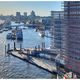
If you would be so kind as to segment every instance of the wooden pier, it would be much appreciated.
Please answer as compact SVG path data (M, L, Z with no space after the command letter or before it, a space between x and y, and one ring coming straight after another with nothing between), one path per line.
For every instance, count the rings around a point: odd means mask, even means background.
M49 65L49 64L44 62L44 61L41 60L43 59L39 59L28 55L22 54L24 53L19 53L19 51L9 51L9 53L7 53L22 60L36 66L39 68L40 68L49 72L49 73L57 75L57 73L56 66Z
M14 42L14 47L13 47L14 49L10 49L10 44L7 45L7 49L5 45L5 53L6 55L8 54L8 55L11 55L22 60L31 64L39 68L43 69L43 70L48 71L49 73L54 74L57 76L58 73L57 73L56 65L54 65L55 63L54 61L52 63L50 62L51 60L50 59L48 63L44 61L48 61L48 59L40 57L40 55L41 53L45 55L45 54L51 55L51 56L54 55L55 56L54 52L53 54L52 53L50 53L50 50L49 53L47 53L49 51L45 52L46 50L44 48L40 48L40 46L34 48L27 48L27 49L24 49L22 48L22 45L20 45L20 48L16 48L15 42ZM43 52L43 53L42 52ZM6 54L7 53L7 54ZM44 60L43 59L44 59ZM51 64L50 64L51 63ZM53 65L52 65L53 64Z

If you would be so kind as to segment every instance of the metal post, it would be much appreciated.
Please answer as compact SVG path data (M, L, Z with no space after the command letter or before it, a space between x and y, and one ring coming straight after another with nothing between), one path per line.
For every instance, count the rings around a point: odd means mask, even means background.
M42 51L43 49L43 41L42 43Z
M14 41L14 50L16 50L16 46Z
M8 47L7 51L11 50L10 49L10 44L8 42Z
M5 57L6 55L6 44L5 46Z
M43 44L44 50L45 48L45 41Z
M22 48L22 44L20 44L20 52Z
M38 49L40 52L40 45L38 45Z
M5 54L6 52L6 44L5 46Z
M42 50L45 49L45 42L42 42Z

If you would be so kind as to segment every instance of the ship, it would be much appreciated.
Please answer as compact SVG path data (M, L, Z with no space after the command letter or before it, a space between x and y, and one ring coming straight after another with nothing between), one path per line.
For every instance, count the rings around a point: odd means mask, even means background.
M12 34L10 33L7 34L7 39L11 39L12 38Z
M22 29L17 29L16 36L17 40L23 40L23 34Z
M18 29L20 28L12 30L12 32L7 34L7 39L16 40L23 40L23 34L22 29Z
M13 31L10 33L8 33L6 38L8 39L15 40L16 38L15 32L14 34Z

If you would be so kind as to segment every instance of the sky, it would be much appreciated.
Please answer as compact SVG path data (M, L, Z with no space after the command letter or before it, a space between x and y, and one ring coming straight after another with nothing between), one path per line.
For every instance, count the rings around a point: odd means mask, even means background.
M21 12L22 16L23 14L23 12L27 12L28 15L30 15L30 13L32 10L35 11L36 15L43 16L50 16L50 11L54 10L52 11L58 11L59 10L60 11L62 7L61 6L62 4L61 3L63 2L59 1L12 1L14 2L10 1L12 2L8 1L7 2L3 1L5 2L0 2L0 15L16 15L16 12Z

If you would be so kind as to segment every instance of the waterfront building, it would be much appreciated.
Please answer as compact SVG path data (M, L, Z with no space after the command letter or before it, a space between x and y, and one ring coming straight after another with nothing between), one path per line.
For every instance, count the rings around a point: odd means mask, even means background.
M50 29L52 25L52 24L51 20L52 22L52 17L50 16L46 16L48 17L42 17L42 24L46 26L45 27L46 29Z
M66 67L76 73L80 75L80 1L64 1L64 13L65 21L66 35L66 54L65 63L65 67Z
M63 11L51 11L51 14L53 26L51 28L51 37L52 35L51 44L51 49L57 49L61 50L63 47L63 26L64 28L63 23L64 16Z
M19 17L17 16L21 16L20 12L16 12L16 16Z

